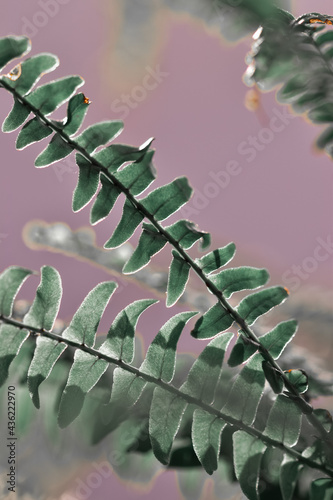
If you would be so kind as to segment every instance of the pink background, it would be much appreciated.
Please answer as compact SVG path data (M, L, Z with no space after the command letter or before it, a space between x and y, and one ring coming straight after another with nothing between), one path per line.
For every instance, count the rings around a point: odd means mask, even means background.
M250 44L248 39L237 45L227 44L200 22L191 20L189 16L172 14L165 10L157 12L150 31L145 33L148 49L127 58L119 56L119 48L116 44L122 25L122 19L116 1L97 0L93 3L70 0L59 8L59 12L32 36L32 53L51 52L58 55L61 63L56 72L44 80L72 74L82 74L87 84L81 89L92 101L85 125L105 119L121 119L115 101L142 84L149 68L160 66L161 71L168 74L156 88L147 92L147 97L129 111L119 142L139 145L151 136L155 136L155 163L158 169L157 187L181 175L188 176L193 187L201 193L210 193L211 172L226 171L228 162L235 161L241 171L199 210L192 200L188 205L200 212L188 216L203 229L212 233L214 248L234 241L238 247L237 264L267 266L272 276L271 284L280 284L284 273L313 255L318 237L326 240L333 232L332 221L333 167L330 159L314 150L313 143L320 130L300 118L290 119L281 132L274 132L271 142L262 146L271 117L285 111L275 100L273 93L262 95L260 111L250 113L243 105L247 90L241 79L246 67L244 60ZM35 169L32 163L43 147L39 143L21 152L15 152L15 133L10 135L1 134L2 178L0 189L0 268L15 264L38 270L44 264L54 265L63 276L64 294L60 317L68 320L89 290L99 282L110 278L104 272L58 254L35 252L25 247L21 235L24 224L33 219L43 219L48 222L65 221L74 229L89 224L89 208L77 214L71 214L71 196L78 176L72 172L65 173L60 181L54 168ZM166 472L158 478L150 491L143 493L122 484L113 476L92 494L95 500L110 498L109 492L116 500L170 498L178 499L174 473ZM20 3L8 1L0 19L1 35L21 34L27 18L30 22L41 8L35 0L26 0ZM147 346L160 327L172 314L162 304L147 311L139 326ZM321 263L302 285L312 285L324 290L332 290L333 260L332 256ZM127 287L125 293L115 297L102 324L104 331L122 305L148 293ZM107 240L119 218L122 206L118 203L112 215L95 228L99 246ZM307 11L328 11L328 0L298 0L293 3L293 14L299 15ZM250 136L263 138L254 160L249 162L249 153L241 154ZM11 109L11 97L4 91L0 95L1 121ZM180 344L180 350L200 351L202 347L185 335ZM170 250L162 252L159 262L168 266Z

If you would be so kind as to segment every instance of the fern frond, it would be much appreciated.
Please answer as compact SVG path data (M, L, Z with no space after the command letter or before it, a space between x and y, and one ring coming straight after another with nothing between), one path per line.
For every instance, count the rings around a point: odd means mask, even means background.
M306 113L307 118L315 124L332 124L333 118L332 96L333 72L333 56L332 43L333 39L332 26L332 17L316 13L306 14L296 19L291 14L281 10L277 18L273 21L264 22L256 34L249 60L249 66L245 76L245 81L250 85L257 84L260 89L268 90L280 85L276 96L281 103L290 105L295 112L301 114ZM320 135L317 141L317 145L320 149L324 149L333 158L333 130L331 125ZM323 27L327 28L326 32L322 31Z
M233 245L218 249L196 261L191 258L184 248L198 240L198 232L192 223L173 225L169 228L163 227L160 222L177 212L190 198L192 191L186 178L182 177L152 191L143 198L138 199L137 195L154 181L154 169L151 163L150 141L138 148L113 144L96 151L119 135L124 125L118 121L106 121L90 126L77 136L78 129L83 121L89 102L88 98L74 96L75 92L83 83L82 77L71 76L56 80L36 88L31 87L40 77L40 67L27 66L17 77L16 70L0 78L0 85L9 91L28 114L34 113L35 117L54 132L51 142L36 160L36 167L49 165L73 151L77 151L76 158L80 170L78 184L74 192L73 201L73 211L81 210L97 193L100 179L104 177L108 180L102 184L101 190L108 190L100 196L103 200L110 196L109 206L100 213L92 213L91 218L96 222L110 212L119 192L125 195L123 215L115 231L104 246L114 248L126 242L145 219L149 221L142 224L138 246L123 268L124 273L133 273L147 265L153 256L168 243L175 249L178 261L170 266L167 304L172 305L182 296L191 269L195 272L218 301L196 324L194 334L198 338L208 338L224 331L235 322L240 328L240 334L248 338L257 347L267 366L278 372L289 395L308 417L313 426L326 438L326 433L321 424L312 412L312 408L302 397L299 392L255 334L250 327L258 318L286 299L288 293L285 289L278 287L264 290L245 297L235 310L226 300L232 293L246 289L255 289L264 285L269 277L267 271L247 267L224 270L216 274L212 274L232 259L234 252ZM48 115L68 101L67 118L62 122L51 120ZM7 47L11 37L0 39L0 46ZM175 279L175 268L180 270L179 263L182 270L181 279ZM208 237L200 233L204 247L208 241ZM29 86L19 82L29 77ZM127 162L131 162L130 166L120 169ZM97 195L96 202L102 207ZM35 141L37 137L30 137L31 141ZM11 52L7 59L13 58ZM15 109L10 113L15 116Z
M204 349L192 366L180 388L172 384L175 373L177 343L185 325L196 313L190 312L179 313L168 321L161 329L149 347L140 368L133 366L135 328L140 315L156 301L150 300L139 300L127 306L114 320L105 341L99 346L95 345L98 325L105 308L116 288L114 281L98 284L86 297L67 328L59 335L45 329L52 327L57 316L62 292L60 277L55 269L44 265L41 271L41 280L32 305L22 322L11 318L11 305L21 284L29 274L27 270L11 267L0 276L0 283L6 280L8 287L2 294L3 307L0 317L0 351L1 365L7 369L30 334L37 335L37 341L27 368L28 385L34 404L39 407L38 388L48 377L68 348L74 348L74 354L65 386L62 391L58 412L59 427L66 427L80 414L86 396L100 380L110 366L115 366L110 403L97 405L98 411L103 410L102 430L93 438L98 440L131 417L130 408L144 398L144 419L149 422L149 439L156 458L163 464L169 464L175 439L185 416L191 419L191 433L194 450L198 459L208 473L212 474L218 467L222 430L230 425L234 432L234 460L236 473L244 492L250 499L256 498L260 472L260 465L264 450L276 447L282 451L284 473L296 478L298 470L294 465L316 468L333 477L333 464L314 460L307 454L301 453L303 445L299 439L301 429L302 413L298 405L286 395L278 395L270 409L268 419L263 432L256 424L257 410L263 395L265 377L261 367L262 359L259 353L250 358L237 376L225 402L221 404L218 394L225 354L234 334L228 332L217 336ZM246 478L251 473L255 479L250 486ZM325 442L317 437L315 445L326 446ZM286 465L287 455L293 459L292 466ZM8 375L2 370L2 384ZM10 312L6 317L3 311Z

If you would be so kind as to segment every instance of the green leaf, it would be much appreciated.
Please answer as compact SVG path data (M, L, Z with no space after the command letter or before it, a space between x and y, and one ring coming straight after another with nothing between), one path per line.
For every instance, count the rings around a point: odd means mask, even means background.
M0 71L12 60L16 58L24 55L31 50L31 42L29 38L22 36L10 36L6 37L0 38Z
M88 110L90 103L89 99L87 99L83 93L78 93L72 97L69 101L67 109L67 118L65 123L63 127L63 132L70 137L74 135L80 128L84 120L86 114Z
M288 343L292 340L296 333L298 326L297 321L293 320L282 322L279 324L272 330L264 335L259 339L261 344L269 351L271 355L274 359L278 359L284 350Z
M321 478L312 482L311 487L310 500L331 500L333 496L333 480L328 478Z
M30 93L26 98L30 105L39 110L44 115L48 115L54 111L64 103L68 101L73 94L75 93L76 89L83 85L84 81L80 76L70 76L56 80L39 87Z
M234 320L227 310L226 311L220 303L217 303L207 311L196 323L194 328L191 333L192 336L197 339L209 339L222 332L229 328L233 324Z
M200 462L208 474L212 474L218 467L218 462L220 451L221 439L221 435L226 423L221 419L202 410L195 410L193 417L192 432L191 436L192 436L193 447Z
M8 376L9 367L12 362L19 352L21 347L25 340L29 337L29 333L27 330L23 330L12 325L0 323L0 388L4 383Z
M122 271L125 274L129 274L134 273L146 266L150 261L153 256L161 250L166 245L167 241L164 236L153 226L150 224L143 224L143 230L140 237L137 247L129 259L125 264Z
M228 360L228 364L231 368L239 365L245 362L249 358L258 350L258 346L252 341L243 335L243 334L239 335L235 344L232 350Z
M45 138L52 134L52 129L50 128L37 117L36 117L26 123L21 130L18 135L16 141L16 148L20 150L24 149L24 148L33 143L40 141Z
M14 98L14 104L12 109L4 121L2 125L2 131L6 133L12 132L21 126L25 121L29 117L30 111L27 106L26 106Z
M333 103L327 102L326 103L318 106L310 111L308 114L309 119L315 123L328 123L333 121Z
M167 392L163 389L157 387L154 392L149 417L149 434L152 447L155 456L162 464L167 465L169 462L173 442L181 423L182 417L187 406L186 401L173 394Z
M144 208L154 216L156 220L161 221L167 218L171 215L179 210L190 198L192 194L192 189L189 185L186 177L180 177L171 182L171 183L156 189L145 198L139 201L144 207Z
M141 314L149 307L157 302L156 300L146 299L148 300L139 300L130 304L117 315L110 328L105 341L99 349L99 352L117 359L120 359L127 363L132 363L134 356L134 340L136 325Z
M297 321L293 320L282 322L276 326L273 330L260 337L259 341L270 353L274 359L278 359L287 345L295 335L297 330ZM240 335L232 351L228 361L229 366L236 366L246 361L258 348L257 346L243 335Z
M109 366L107 361L87 353L76 349L74 357L74 362L71 368L66 386L61 398L59 409L58 420L59 426L63 428L69 425L79 414L83 406L85 396L96 384Z
M272 367L270 363L266 361L263 361L262 367L267 381L268 381L272 389L276 394L280 394L283 391L284 383L280 373L273 367Z
M233 333L227 332L213 339L204 349L194 363L188 375L186 380L181 387L181 391L191 396L201 400L210 405L214 401L216 388L220 380L222 372L222 368L225 352L233 337Z
M232 260L234 256L236 251L236 247L234 243L230 243L224 247L215 250L207 254L199 259L196 259L196 262L204 272L207 275L215 271L224 266Z
M21 73L18 79L14 78L15 79L6 78L6 83L12 88L14 88L19 95L24 96L33 88L43 75L53 71L59 64L59 59L54 55L46 53L41 53L25 60L20 65L20 69Z
M104 248L115 248L121 245L127 241L133 234L144 218L144 217L132 204L127 198L123 208L123 213L120 221L113 234L109 240L104 244Z
M73 147L66 142L63 138L56 133L52 138L49 144L35 160L35 167L45 167L50 165L68 156L73 151Z
M87 153L92 154L98 147L103 145L116 138L120 134L123 129L123 122L119 121L105 121L94 124L90 126L82 132L79 136L75 138L75 142L81 147L84 148Z
M40 408L40 403L38 389L40 385L50 374L56 362L68 346L64 343L63 343L49 339L45 337L39 336L37 338L36 347L32 361L29 368L28 377L28 385L32 400L36 408Z
M332 146L333 138L333 127L329 126L324 130L316 140L316 144L319 149L326 149L330 146Z
M201 246L203 249L209 246L211 241L211 238L209 233L199 231L194 223L187 220L180 220L175 223L165 228L171 236L173 238L179 243L182 248L187 249L191 248L194 244L194 243L200 239L202 239Z
M72 208L74 212L80 211L83 208L89 203L97 191L99 183L99 171L86 159L82 155L78 154L76 156L76 161L79 167L79 173L78 182L74 192L73 197Z
M246 297L241 301L238 307L238 312L243 319L245 319L248 325L252 325L256 320L260 316L265 314L269 311L276 306L280 304L288 297L289 293L285 288L279 287L274 287L257 292Z
M289 455L285 455L282 463L280 467L279 482L280 487L282 495L282 500L292 500L297 482L299 471L299 462Z
M147 383L143 378L139 377L135 374L131 373L120 368L115 368L113 375L113 382L110 403L110 408L115 408L117 413L121 414L124 413L128 413L128 409L136 403L140 397ZM111 413L105 412L104 422L107 423L111 420Z
M247 425L252 425L255 419L258 407L264 390L265 382L265 377L262 368L262 357L260 353L257 353L251 358L236 378L228 396L227 401L222 410L222 412L233 418L241 421Z
M59 310L62 293L62 289L61 278L57 270L49 266L43 266L41 269L41 280L36 292L36 295L33 303L30 309L23 319L24 323L32 327L39 328L47 330L51 330Z
M308 377L304 370L300 369L291 369L284 373L287 378L294 386L299 393L302 394L308 390Z
M96 224L104 219L108 216L111 211L121 192L110 180L101 173L100 176L101 188L97 195L96 199L92 207L90 217L90 222L92 225Z
M3 271L0 275L0 315L10 317L12 314L12 309L15 297L26 279L32 274L32 271L21 267L16 266L12 266Z
M259 482L260 469L263 456L266 449L266 445L256 437L248 434L241 430L235 432L233 435L234 463L235 473L243 492L249 500L260 499L258 490Z
M175 367L176 353L176 347L180 336L186 324L191 318L197 314L196 312L184 312L176 315L166 322L161 329L149 347L145 359L142 364L140 370L144 373L168 383L173 379Z
M95 159L111 172L111 173L117 171L124 163L128 162L141 161L144 157L146 153L150 146L153 139L149 139L148 141L138 148L131 146L119 144L113 144L109 146L104 148L93 155Z
M292 400L284 395L278 395L271 410L270 411L265 429L263 435L267 436L287 446L291 447L296 446L300 433L302 418L302 411Z
M168 279L167 292L167 298L166 307L172 307L176 303L183 294L185 290L189 277L191 267L176 251L172 250L173 259L170 266Z
M316 417L321 423L326 431L330 432L332 428L332 423L333 421L331 413L328 410L324 409L316 408L318 409L314 409L313 413Z
M320 46L325 44L328 43L333 43L333 33L332 31L328 31L318 35L315 37L315 41L316 45Z
M150 151L144 155L143 159L127 166L122 169L114 174L114 175L119 182L134 195L139 195L148 188L151 183L155 180L156 176L156 171L153 165L152 160L155 151Z
M238 268L232 268L224 270L217 274L210 277L211 280L215 285L223 294L227 299L235 292L248 289L255 289L266 284L269 279L269 275L266 269L260 269L249 267L240 267Z
M69 340L85 345L89 347L93 347L95 342L95 338L98 326L104 311L109 301L117 286L116 283L110 281L98 284L94 289L90 291L75 314L70 324L62 334L63 338Z

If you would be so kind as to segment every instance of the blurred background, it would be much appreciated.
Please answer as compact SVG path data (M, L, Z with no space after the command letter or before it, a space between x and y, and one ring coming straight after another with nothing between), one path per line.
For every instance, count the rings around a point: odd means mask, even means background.
M333 342L331 334L333 311L333 216L332 212L333 162L315 149L314 142L320 130L276 102L274 93L258 94L244 85L242 77L246 68L245 57L250 48L251 36L236 43L232 41L232 25L224 26L230 40L221 37L220 25L228 20L213 22L206 11L204 0L178 2L165 0L97 0L93 3L76 0L26 0L21 3L7 2L0 19L1 35L24 34L32 39L32 53L51 52L60 57L60 67L42 81L79 73L86 81L82 90L92 102L84 126L106 119L124 119L125 129L118 141L138 146L153 136L158 177L156 187L185 174L196 192L181 215L196 222L201 229L212 233L213 248L235 241L238 250L235 264L267 267L271 275L271 285L282 284L291 290L291 297L280 313L284 317L297 317L300 322L297 342L322 358L330 359ZM15 134L0 134L2 161L2 176L0 186L0 269L14 264L38 270L44 263L56 267L63 278L64 293L60 316L64 321L68 321L89 290L101 281L112 279L104 270L63 254L42 250L31 242L28 223L39 219L50 225L61 221L74 231L89 226L89 207L74 215L71 210L71 197L77 178L77 170L72 157L46 169L34 169L34 160L47 142L34 145L21 152L15 151ZM151 482L122 481L110 473L96 488L76 489L91 471L88 460L83 464L78 457L59 482L48 472L44 493L63 500L86 498L128 500L133 499L182 498L174 471L160 471ZM120 278L121 287L111 303L101 324L101 330L105 332L120 308L134 299L152 296L152 292ZM171 315L162 302L147 311L138 325L146 348L162 325ZM102 247L119 220L122 204L118 202L111 216L94 228L97 246ZM296 0L284 4L295 16L314 11L327 13L327 0ZM187 332L178 344L180 351L198 353L204 346L191 338ZM1 120L5 118L12 106L11 97L4 90L0 96ZM171 252L163 250L154 263L156 271L169 265ZM36 468L47 471L49 466L36 449ZM28 298L39 282L24 287L20 297ZM236 488L220 498L241 498ZM204 498L215 498L210 479ZM89 239L95 238L90 228L85 233ZM63 117L64 111L59 111L57 118Z

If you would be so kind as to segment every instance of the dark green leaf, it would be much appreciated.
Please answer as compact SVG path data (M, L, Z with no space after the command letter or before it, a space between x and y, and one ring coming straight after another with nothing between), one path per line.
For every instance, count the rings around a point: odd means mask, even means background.
M280 373L273 367L272 367L270 363L266 361L263 361L262 367L267 381L268 381L273 391L277 394L279 394L283 391L284 383Z
M75 142L80 146L86 150L91 155L98 147L103 145L116 138L120 134L123 129L123 122L119 121L106 121L104 122L100 122L90 126L82 132L79 136L75 138Z
M68 156L73 150L72 146L69 145L62 137L55 133L49 144L41 154L36 158L35 163L35 167L45 167L50 165Z
M266 284L269 278L269 275L266 269L260 269L249 267L241 267L239 268L232 268L224 270L217 274L210 277L211 280L215 285L223 294L227 299L235 292L247 289L255 289Z
M31 50L31 42L29 38L22 36L7 36L9 37L0 38L0 71L12 60L16 58L24 55Z
M236 247L234 243L231 243L226 246L222 248L217 249L207 254L199 259L196 259L196 262L207 275L215 271L224 266L233 259L236 251Z
M167 241L164 236L153 226L150 224L143 224L143 230L140 237L137 247L129 259L126 263L123 268L123 274L130 274L136 272L146 266L150 261L153 256L161 250L166 245Z
M310 111L308 114L309 119L315 123L329 123L333 121L333 103L327 102L326 103L318 106Z
M109 301L117 286L117 284L111 281L98 284L94 289L90 291L76 312L70 324L62 334L63 338L91 347L94 346L97 329L103 313Z
M298 440L300 432L302 419L302 412L298 405L297 405L289 398L283 395L278 395L271 410L270 411L265 429L263 434L268 437L282 443L286 446L292 447L295 446Z
M0 315L10 317L12 314L12 309L15 297L23 284L27 277L32 274L32 271L16 266L12 266L3 271L0 275Z
M257 292L246 297L241 301L238 307L238 312L243 319L245 319L248 324L251 325L255 322L258 317L265 314L269 311L276 306L280 304L288 297L289 293L285 288L279 287L274 287Z
M282 500L292 500L297 482L299 470L299 462L289 455L285 455L282 463L280 467L279 483L282 495Z
M94 387L108 367L108 362L90 354L76 349L74 357L74 362L70 371L68 380L60 402L58 418L59 427L63 428L69 425L79 414L82 408L86 394Z
M150 146L153 139L149 139L148 141L138 148L126 145L118 144L113 144L109 146L94 154L94 158L106 168L107 168L109 172L114 172L118 170L120 166L127 162L141 161L141 160L145 155Z
M205 348L194 363L184 383L181 387L181 391L191 396L201 400L210 405L214 401L216 388L221 377L222 372L222 368L225 352L233 337L233 333L227 332L213 339Z
M140 316L148 307L157 302L156 300L146 299L148 300L139 300L130 304L117 315L110 328L105 341L98 350L102 353L117 359L120 359L127 363L131 363L133 361L134 353L134 339L137 322Z
M46 53L41 53L25 60L20 65L20 69L21 73L19 78L9 79L11 78L6 79L6 83L18 93L19 95L24 96L30 91L43 75L53 71L59 64L59 59L54 55Z
M187 406L186 401L173 394L167 392L163 389L157 387L154 392L153 399L151 405L149 420L149 435L153 451L156 457L162 464L167 465L169 462L172 445L177 432L180 426L183 415Z
M285 375L289 381L293 384L297 391L301 394L307 391L308 389L308 377L304 370L298 369L292 369L285 372Z
M189 277L191 266L174 250L172 251L173 259L170 266L168 279L167 292L167 299L166 306L170 307L174 305L184 293Z
M121 245L127 241L133 234L137 228L144 218L144 217L132 204L127 198L123 208L123 213L120 221L113 234L109 240L104 244L104 248L115 248Z
M265 383L265 377L262 368L262 357L260 353L257 353L249 360L245 366L237 376L228 396L227 401L222 410L222 412L235 419L239 420L248 425L252 425L255 419L259 403L263 394Z
M89 99L87 99L83 93L78 93L71 98L68 104L67 113L67 119L63 127L63 132L67 134L70 137L74 135L78 131L82 124L89 107L90 103Z
M93 225L101 221L107 217L111 211L120 193L119 189L107 178L102 174L100 176L101 188L92 207L90 217L90 223Z
M54 111L64 103L68 101L73 94L75 93L76 89L83 85L84 82L82 78L78 76L71 76L56 80L39 87L30 93L26 98L26 99L32 106L40 111L44 115L48 115Z
M79 167L79 172L78 183L73 194L72 208L75 213L85 207L90 201L93 197L97 191L99 183L99 171L85 158L82 155L78 154L76 156L76 161Z
M0 323L0 388L6 380L8 376L8 372L10 364L19 352L21 347L24 342L29 336L29 332L26 330L22 330L12 325Z
M40 403L38 389L40 385L50 374L56 362L67 347L67 345L63 343L49 339L45 337L39 336L37 338L36 347L32 361L29 368L28 377L28 385L32 400L37 409L40 407Z
M207 473L211 475L218 467L218 462L220 450L222 429L223 430L226 424L223 420L202 410L195 410L193 417L192 432L191 436L192 436L193 447L197 456Z
M194 328L191 333L194 338L201 339L209 339L222 332L229 328L233 324L234 320L227 310L225 310L221 304L217 303L206 312L196 323Z
M53 267L47 266L43 266L41 269L41 280L36 292L36 296L30 309L25 316L23 321L26 325L47 330L51 330L59 310L62 293L62 287L60 275Z
M248 434L241 430L233 434L234 463L235 473L244 494L251 500L259 500L259 494L258 490L259 482L260 470L262 458L266 449L266 445L256 437Z
M249 358L258 350L258 346L248 338L241 334L239 335L235 344L232 350L228 360L228 365L232 367L238 366L243 363Z
M197 312L184 312L176 315L166 322L161 329L149 347L144 361L141 366L140 371L151 376L162 380L165 382L169 382L173 379L175 367L176 349L179 338L186 324Z
M125 167L121 170L115 173L114 175L119 182L134 195L138 195L147 189L149 185L153 182L156 177L156 171L153 165L152 160L155 151L148 151L141 160L129 165Z
M311 489L310 500L332 500L333 496L333 480L328 478L321 478L312 482L311 487Z
M331 413L328 410L324 409L316 408L318 409L314 409L313 413L316 417L321 423L327 432L330 432L332 428L332 423L333 421Z
M192 194L192 189L189 185L186 177L181 177L176 179L171 183L156 189L145 198L140 201L143 206L154 216L156 220L162 221L180 209L190 198Z
M331 126L330 126L325 129L317 139L316 144L319 149L324 149L330 146L332 146L333 138L333 127Z
M2 131L6 133L12 132L18 128L23 124L30 114L30 110L23 104L14 98L14 104L12 109L4 121L2 125Z
M40 119L36 117L26 123L21 130L18 135L16 141L16 148L20 150L24 149L26 147L31 144L39 141L47 137L52 134L52 129L43 123Z
M333 33L332 31L328 31L323 33L322 33L315 37L315 41L316 45L320 46L323 45L327 43L333 43Z
M187 249L191 248L195 242L202 238L201 248L207 248L210 244L211 239L209 233L199 231L194 223L187 220L180 220L175 223L165 228L171 236L173 238L179 243L182 248Z

